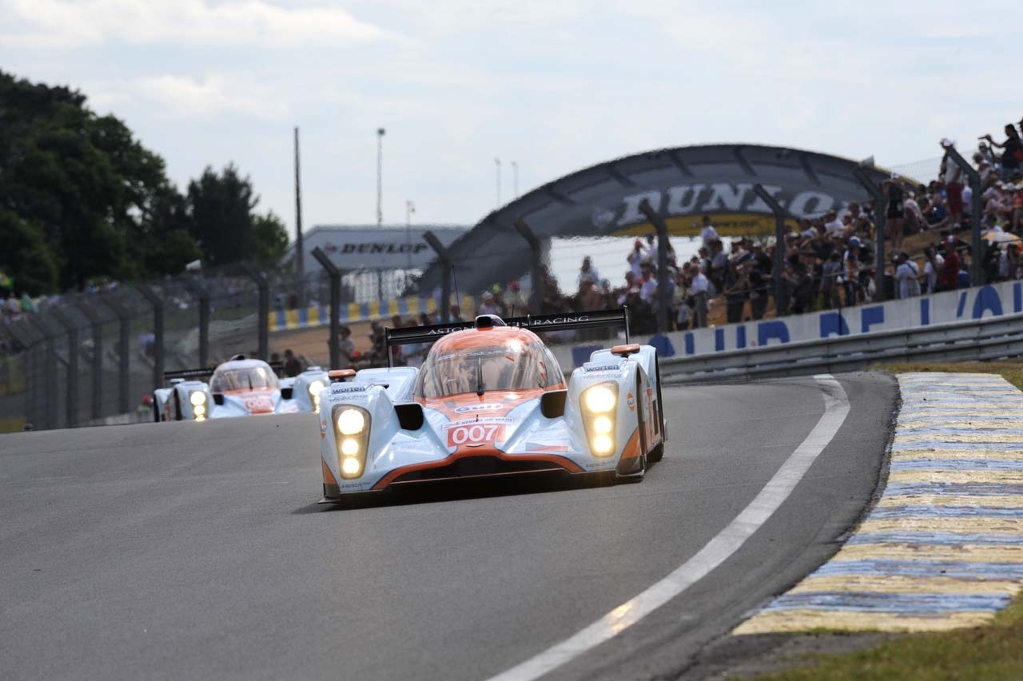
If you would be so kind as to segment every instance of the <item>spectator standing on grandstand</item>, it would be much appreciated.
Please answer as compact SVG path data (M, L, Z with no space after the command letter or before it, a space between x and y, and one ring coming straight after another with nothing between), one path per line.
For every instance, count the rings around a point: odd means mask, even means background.
M660 244L654 241L656 237L653 233L646 236L647 242L647 249L643 259L643 263L649 263L656 268L658 264L658 249Z
M899 299L904 299L921 295L919 280L919 270L915 262L909 258L908 253L902 252L896 255L897 268L895 275Z
M893 173L892 178L881 183L886 213L886 228L893 250L901 250L903 238L904 202L904 194L902 189L897 183L898 176Z
M627 257L630 268L630 273L631 271L636 278L642 276L642 263L645 258L645 255L643 249L643 241L637 238L634 242L633 249Z
M504 297L504 301L508 316L513 317L526 315L530 312L528 301L522 292L518 281L512 281L509 285Z
M702 218L702 227L700 233L703 246L709 248L711 241L720 239L712 223L710 215L704 215Z
M705 328L707 325L707 314L709 309L708 302L710 282L700 267L694 275L690 287L694 299L693 316L693 328Z
M924 249L925 262L924 269L924 282L927 293L935 293L938 289L938 281L940 273L944 264L944 260L934 247L929 246Z
M989 133L981 139L986 139L992 146L1002 149L1001 160L1001 176L1003 180L1011 179L1012 175L1018 170L1023 162L1023 144L1018 133L1012 124L1007 124L1004 129L1007 138L1005 142L1000 144L994 141Z
M941 140L941 145L944 151L941 167L941 178L945 188L948 209L947 226L953 230L960 226L963 209L963 172L949 151L954 148L954 142L947 138Z
M291 349L286 349L284 353L284 358L283 369L284 377L291 377L298 376L303 370L302 364L298 358L296 357Z
M837 212L833 210L829 210L824 217L826 234L830 235L839 234L843 234L845 230L845 226L842 221L838 219Z
M725 286L725 279L727 270L728 258L724 251L723 242L719 239L714 239L710 244L711 254L710 269L707 275L716 292L722 291Z
M500 315L500 307L496 304L494 294L490 291L483 292L481 303L477 312L478 315Z
M21 306L19 300L13 290L10 291L7 299L5 302L3 310L5 315L11 319L15 319L19 317L21 312Z
M941 242L944 253L944 262L939 276L938 285L938 291L945 291L954 290L958 287L959 272L961 261L955 247L955 237L950 236Z
M578 287L580 291L584 282L588 281L595 286L599 285L600 279L599 273L597 271L592 265L592 261L590 256L585 256L583 259L578 277Z
M726 299L726 313L727 323L741 323L746 302L749 296L749 282L748 273L752 265L751 261L740 264L729 262L725 279L724 292Z
M825 309L830 309L836 306L840 306L841 301L837 292L837 285L842 273L842 265L841 256L837 251L833 251L823 266L821 287L822 301L822 307Z
M353 341L351 339L351 329L346 325L339 326L339 336L338 345L340 361L339 366L331 368L338 369L344 369L351 368L355 350Z

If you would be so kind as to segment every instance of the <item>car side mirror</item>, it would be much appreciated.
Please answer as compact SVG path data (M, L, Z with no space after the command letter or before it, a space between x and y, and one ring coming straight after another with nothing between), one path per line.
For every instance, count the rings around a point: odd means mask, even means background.
M560 417L564 415L567 399L568 390L558 390L546 392L542 395L540 403L540 409L543 416L551 419Z
M223 406L224 402L224 395L221 393L213 393L212 396L214 404L218 406Z
M294 388L292 387L282 387L280 393L281 391L281 399L289 400L293 398L293 394Z

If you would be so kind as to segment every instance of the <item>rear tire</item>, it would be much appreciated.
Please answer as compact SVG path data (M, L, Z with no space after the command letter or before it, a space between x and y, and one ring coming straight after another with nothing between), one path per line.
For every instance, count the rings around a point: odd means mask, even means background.
M666 439L665 423L663 411L663 400L661 392L661 386L659 364L659 358L655 357L655 375L657 383L657 405L655 419L657 417L662 440L649 453L647 458L650 463L657 463L663 458L664 450L664 442Z

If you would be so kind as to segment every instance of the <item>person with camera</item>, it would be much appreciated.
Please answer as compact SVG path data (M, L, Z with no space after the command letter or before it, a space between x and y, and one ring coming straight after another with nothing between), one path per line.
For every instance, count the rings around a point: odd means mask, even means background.
M994 141L989 133L978 139L987 140L992 147L1002 149L1001 160L1001 176L1003 180L1009 180L1019 169L1023 163L1023 143L1018 132L1012 124L1008 124L1003 128L1007 137L1005 142L1000 144Z

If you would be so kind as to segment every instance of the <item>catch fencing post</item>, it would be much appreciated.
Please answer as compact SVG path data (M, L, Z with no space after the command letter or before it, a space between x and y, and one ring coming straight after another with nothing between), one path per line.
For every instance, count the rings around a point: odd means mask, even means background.
M45 388L45 383L44 379L35 380L35 373L34 368L37 363L38 352L36 347L37 341L32 338L32 334L21 328L23 325L30 328L31 324L23 318L10 324L7 328L13 337L22 347L21 353L25 364L24 368L26 379L24 407L26 426L42 420L37 418L38 414L37 402L39 393L49 393Z
M153 309L154 319L154 356L153 379L154 390L163 386L164 378L164 301L152 288L144 284L140 284L135 287L143 297L149 302ZM124 349L124 354L127 355L127 345Z
M330 337L328 342L330 351L330 364L331 368L340 366L340 349L339 342L341 283L341 272L331 261L327 255L320 247L316 247L311 253L327 273L330 281Z
M68 352L65 407L66 413L65 419L67 427L76 427L78 423L79 340L78 333L78 328L74 320L65 312L56 306L50 310L60 325L67 331L68 345Z
M854 176L868 192L874 204L875 230L875 293L878 301L885 301L885 296L884 278L885 264L886 218L887 207L884 203L883 192L870 178L862 167L857 167L853 172Z
M129 397L130 389L130 356L128 350L130 346L130 329L131 315L125 307L109 296L104 296L99 299L118 316L119 326L119 344L121 349L118 360L119 396L119 413L127 413L131 410Z
M42 313L35 313L26 316L43 336L44 342L44 362L45 386L44 393L46 397L45 417L43 421L43 429L57 428L57 402L56 391L51 388L57 385L57 372L56 368L57 356L54 346L54 339L55 335L50 327L42 321Z
M972 193L971 200L971 226L972 230L971 251L971 286L984 286L982 251L981 219L982 187L980 174L964 159L954 147L947 148L949 154L969 178Z
M785 223L786 211L761 184L757 183L753 187L754 191L762 201L767 204L775 217L776 225L775 233L776 239L774 263L775 274L774 278L775 312L775 317L781 317L784 287L783 278L785 259L785 240L786 228Z
M76 307L89 321L91 326L93 347L92 366L91 417L94 421L103 418L102 401L102 394L103 382L102 378L103 366L103 319L87 301L79 301Z
M186 285L198 299L199 303L199 367L206 368L209 361L209 329L211 312L210 307L210 294L203 281L197 278L185 278Z
M529 244L531 255L531 289L529 305L531 314L541 314L544 295L542 269L542 244L529 226L521 217L514 221L513 225L516 230Z
M430 230L423 234L423 238L437 254L444 274L442 286L441 299L439 306L441 316L440 320L442 324L450 321L450 299L452 288L452 270L453 264L448 251L436 236ZM459 306L462 301L458 301Z
M258 354L261 359L266 360L269 354L268 345L270 298L268 281L265 272L258 272L248 265L243 264L242 268L246 275L258 286L258 310L257 319L258 341ZM300 304L304 299L304 286L300 290Z
M647 199L643 199L639 205L640 209L655 228L658 234L657 293L658 305L657 324L659 333L666 333L668 329L668 311L670 307L670 298L667 267L668 228L665 222L652 208Z

